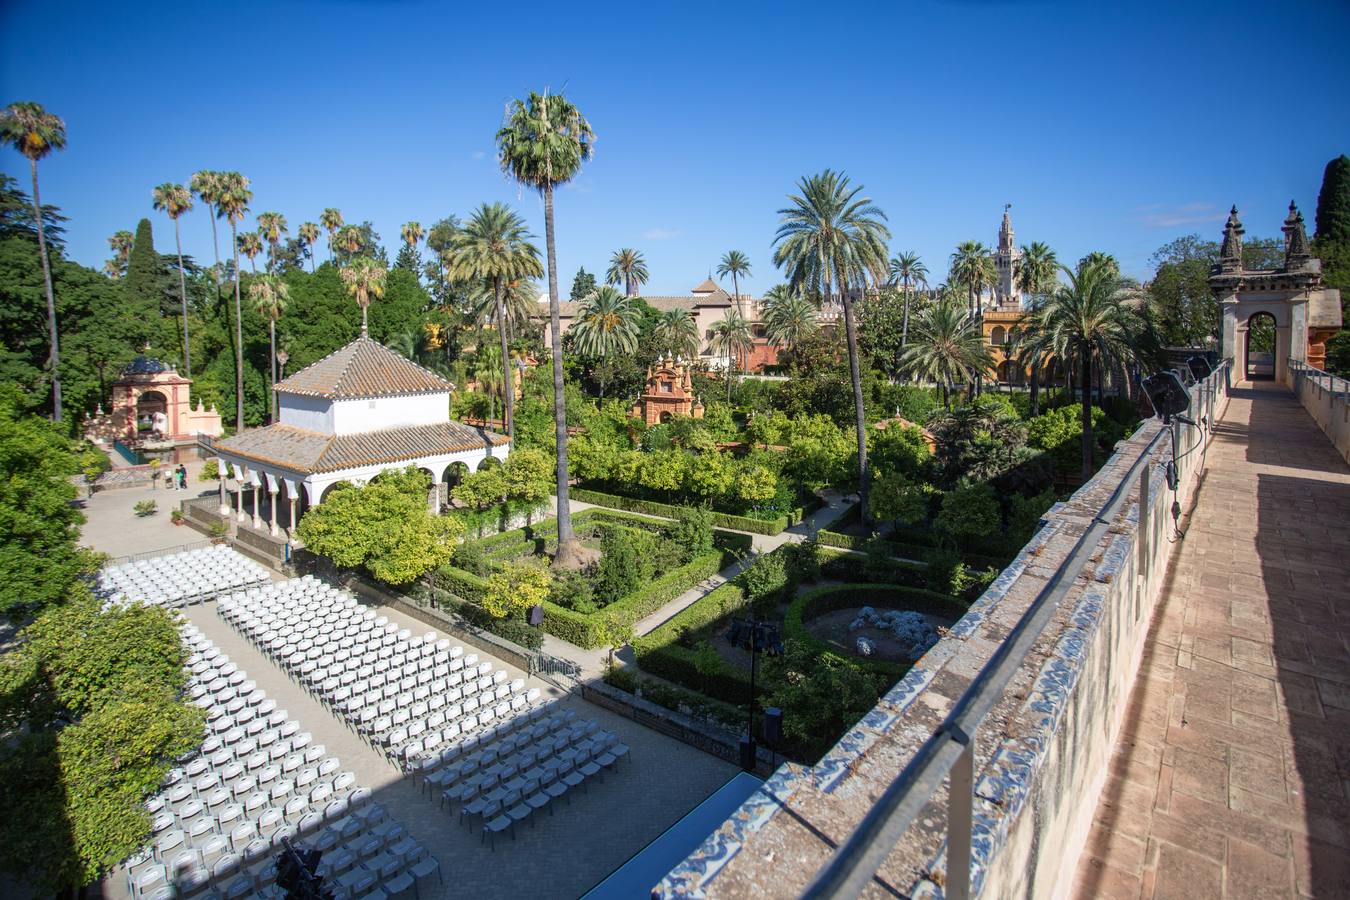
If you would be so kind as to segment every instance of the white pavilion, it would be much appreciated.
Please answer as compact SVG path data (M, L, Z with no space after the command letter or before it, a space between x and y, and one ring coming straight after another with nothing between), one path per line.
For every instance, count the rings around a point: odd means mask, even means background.
M327 491L340 482L364 483L383 471L414 465L430 473L435 486L443 484L458 465L474 471L488 458L504 459L508 452L508 437L449 419L451 383L364 335L276 385L279 414L277 423L220 440L202 439L202 446L217 458L221 473L220 514L235 514L241 524L248 522L243 493L252 490L252 527L263 528L261 513L265 496L272 512L267 522L271 535L278 535L277 502L289 505L290 536L304 510L321 503ZM237 485L228 487L225 474L232 475Z

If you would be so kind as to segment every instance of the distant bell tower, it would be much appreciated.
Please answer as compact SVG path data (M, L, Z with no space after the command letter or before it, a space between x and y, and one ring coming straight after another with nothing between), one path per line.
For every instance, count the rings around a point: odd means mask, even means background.
M994 260L998 276L998 281L995 290L994 302L996 307L1020 306L1020 296L1016 288L1016 268L1021 255L1014 244L1014 234L1009 215L1011 204L1006 203L999 231L997 247L994 254Z

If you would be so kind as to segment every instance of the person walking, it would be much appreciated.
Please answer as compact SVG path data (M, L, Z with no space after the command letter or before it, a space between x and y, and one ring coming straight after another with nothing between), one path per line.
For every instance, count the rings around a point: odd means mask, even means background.
M185 491L187 488L187 471L184 464L180 464L177 470L177 477L179 490Z

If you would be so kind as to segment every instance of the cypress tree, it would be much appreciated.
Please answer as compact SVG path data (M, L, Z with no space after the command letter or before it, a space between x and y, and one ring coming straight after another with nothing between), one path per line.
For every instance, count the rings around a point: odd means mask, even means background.
M135 338L142 343L150 341L156 336L161 317L161 299L164 292L164 266L159 254L154 249L151 223L148 218L142 218L138 225L123 284L129 322L135 322Z
M575 276L570 295L570 300L574 302L582 300L596 290L597 284L594 276L581 267Z
M1343 154L1327 163L1317 204L1315 220L1316 237L1322 241L1341 242L1350 242L1350 156Z

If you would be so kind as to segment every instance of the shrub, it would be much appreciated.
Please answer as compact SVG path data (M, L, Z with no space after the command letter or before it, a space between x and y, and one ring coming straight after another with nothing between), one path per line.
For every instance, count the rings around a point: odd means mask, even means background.
M501 570L490 575L481 602L484 609L495 618L503 619L542 603L548 598L550 586L550 574L539 564L533 561L521 561L506 564Z
M864 554L863 565L863 571L869 580L874 581L883 580L889 572L892 564L890 548L885 540L878 535L874 535L864 542L862 549Z
M602 555L595 575L595 595L604 603L609 603L634 591L650 573L649 560L644 560L636 542L628 532L617 528L607 530L602 537L601 548Z
M683 551L687 560L713 549L713 540L714 536L711 511L704 507L680 509L676 515L676 525L670 537Z
M134 514L138 517L147 517L153 515L157 512L157 503L153 500L144 500L136 503L133 508Z
M755 606L761 608L770 607L780 601L795 586L789 573L785 554L776 551L759 556L736 576L736 582Z
M799 543L785 545L778 551L784 555L787 562L790 579L793 583L813 582L819 579L821 575L820 543L814 536Z
M579 501L607 507L669 518L675 517L684 507L633 498L575 487L570 493L571 497ZM713 526L768 535L777 535L789 526L792 516L786 515L773 519L759 519L711 511ZM793 521L799 520L802 514L801 510L793 510L796 517Z
M208 528L208 533L211 538L217 540L224 539L229 533L230 528L227 522L223 520L218 519L211 522Z
M935 524L942 531L959 540L988 537L998 531L1001 521L1001 513L991 485L981 482L961 484L943 497L940 511Z
M218 461L215 459L210 459L201 468L198 474L198 480L202 482L219 481L220 475Z

